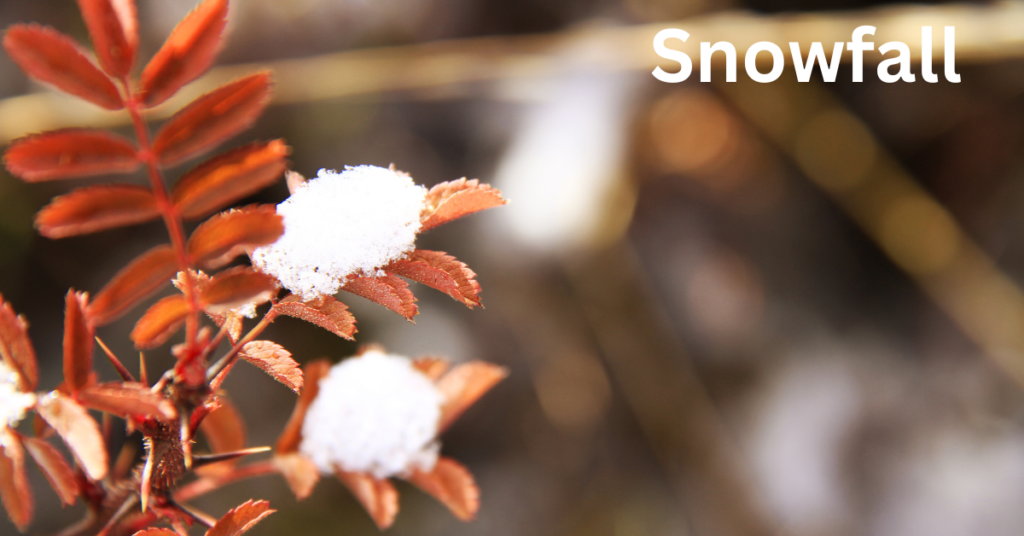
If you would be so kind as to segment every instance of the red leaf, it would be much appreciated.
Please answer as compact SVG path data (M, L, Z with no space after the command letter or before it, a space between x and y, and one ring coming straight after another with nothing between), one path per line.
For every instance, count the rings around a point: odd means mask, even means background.
M444 398L439 426L440 431L447 429L460 415L495 385L507 376L508 372L505 368L481 361L473 361L457 365L437 382L437 387L441 392Z
M89 32L99 62L104 71L112 77L119 78L128 75L133 63L138 41L136 10L133 0L77 0Z
M0 356L5 364L19 374L20 380L20 389L24 392L30 392L35 389L38 379L38 368L34 349L27 334L28 324L24 318L15 314L9 303L5 302L0 294Z
M137 322L130 336L137 349L150 349L162 345L166 340L180 329L189 312L188 304L182 295L176 294L162 299L150 307Z
M206 0L195 8L177 25L163 45L146 66L140 77L141 99L144 106L151 107L158 105L178 91L181 87L195 79L210 67L220 46L222 33L225 26L228 6L227 0Z
M13 174L28 182L36 182L113 173L129 173L135 171L141 164L137 157L137 149L130 140L108 132L99 130L71 128L32 135L14 141L4 156L6 168Z
M58 495L64 505L71 505L76 502L79 488L73 471L58 450L47 442L33 437L21 437L26 449L36 462L52 487Z
M338 336L353 341L353 335L357 332L355 318L348 310L347 306L331 296L321 296L305 302L295 295L289 295L274 306L276 312L301 319L324 328Z
M111 382L85 388L76 396L82 404L91 408L125 418L134 416L151 417L170 422L177 418L177 412L174 406L170 401L159 394L153 392L147 387L139 383L123 382Z
M154 140L153 146L162 166L169 167L209 150L249 127L263 111L269 101L271 80L269 72L261 72L225 85L199 98L178 112L161 127Z
M82 406L56 390L39 398L36 408L39 415L63 438L69 449L92 480L97 481L104 478L108 470L106 449L97 423Z
M95 326L102 326L114 320L129 309L170 281L177 269L176 256L169 245L160 245L141 255L120 271L114 277L94 298L87 311L87 315Z
M65 323L63 344L64 358L64 375L65 383L71 392L76 392L88 385L92 368L92 354L94 343L93 329L88 323L83 313L88 305L88 293L75 293L72 288L66 295Z
M206 439L212 453L234 452L245 448L246 442L246 432L244 424L236 408L226 398L218 397L219 406L207 415L200 424L199 429ZM196 468L195 471L202 476L211 477L219 476L228 473L237 461L237 459L231 459Z
M89 101L108 110L119 110L124 106L121 96L113 82L92 63L73 39L51 28L32 24L18 24L9 28L4 37L3 44L9 55L28 75L43 82L51 84L61 90Z
M275 511L269 508L269 501L254 501L250 499L227 513L211 528L206 532L206 536L237 536L249 530L257 523Z
M192 262L208 268L219 268L252 248L270 244L276 241L284 232L283 218L277 214L275 205L253 205L243 208L217 214L198 227L193 233L187 245L187 251Z
M171 193L172 200L183 218L190 219L201 217L254 193L276 181L282 174L287 164L285 159L290 150L280 139L270 142L249 144L214 157L186 173L174 186Z
M5 507L12 522L23 532L33 517L33 500L25 469L25 461L23 448L17 437L9 433L5 439L11 444L0 447L0 499Z
M378 479L367 473L353 473L336 469L336 475L354 495L374 521L380 530L384 530L392 525L399 509L397 492L393 486L388 480Z
M342 289L375 302L399 314L409 320L419 312L415 304L416 298L408 288L408 284L399 277L391 275L374 277L357 277L346 282Z
M289 454L297 451L302 437L301 432L305 416L309 407L318 395L320 379L326 376L332 365L326 359L319 359L306 364L303 369L304 377L304 383L292 414L275 446L276 454Z
M103 185L81 188L56 198L37 214L35 224L40 233L44 236L55 239L71 236L91 233L117 227L146 222L160 217L155 198L149 189L142 186L123 184Z
M216 314L221 314L238 307L252 303L257 305L270 300L277 291L277 281L271 276L257 272L249 267L237 267L220 273L213 277L207 285L200 291L199 298L201 306L206 310Z
M270 341L254 341L246 344L242 349L241 358L255 365L278 381L297 393L301 392L303 383L303 375L298 363L293 360L290 353L280 345Z
M176 532L166 528L147 528L134 533L133 536L181 536Z
M458 180L440 183L431 188L425 199L425 207L421 215L421 232L462 217L479 211L501 205L506 204L499 191L486 184L480 184L477 179L467 180L463 178Z
M311 494L320 477L317 467L311 460L300 454L293 453L289 454L279 454L272 457L272 462L275 467L282 475L295 495L297 500L303 500Z
M471 473L463 466L450 458L440 457L431 472L425 472L415 469L407 480L421 489L442 503L459 519L463 521L468 521L473 519L479 507L479 491Z
M413 367L417 369L433 381L440 379L451 366L450 362L442 358L425 356L419 357L413 360Z
M384 268L388 272L392 272L446 293L471 308L481 305L479 295L481 289L475 278L476 274L464 264L453 257L442 252L416 249L404 259L393 262Z

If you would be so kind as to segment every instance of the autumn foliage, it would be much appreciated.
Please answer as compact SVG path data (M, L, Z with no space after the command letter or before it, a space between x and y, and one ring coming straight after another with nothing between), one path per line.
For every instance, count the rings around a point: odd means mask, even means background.
M82 187L56 197L35 216L39 234L56 239L162 219L170 237L131 261L96 292L68 291L65 302L62 384L47 392L37 392L39 374L27 323L0 297L0 351L13 406L0 428L0 497L12 521L24 531L33 518L33 496L26 477L26 458L33 459L64 504L86 503L86 519L64 534L136 534L150 536L184 534L193 523L207 527L207 536L239 535L273 512L265 501L247 501L217 519L187 506L187 500L244 477L281 473L299 498L308 497L320 474L298 451L305 413L329 364L315 361L302 367L283 346L257 337L281 314L307 321L349 340L356 334L356 320L343 302L328 294L305 300L282 292L277 278L235 261L259 247L275 243L287 230L273 204L228 208L279 179L287 170L289 147L281 140L254 142L211 156L180 175L169 188L165 170L209 153L253 124L270 101L272 74L260 71L222 86L186 105L150 136L146 111L164 102L211 67L222 44L228 0L205 0L186 16L135 78L139 36L133 0L78 0L93 46L92 53L56 29L24 23L7 29L2 43L9 56L31 77L108 110L123 110L134 125L135 140L96 129L68 129L34 134L14 141L3 156L9 172L27 182L132 174L144 168L148 185L119 182ZM438 290L472 308L481 305L476 273L447 253L417 249L371 274L350 276L341 289L381 304L410 320L419 312L405 277ZM271 460L243 465L238 458L268 449L247 448L240 415L219 387L239 359L252 363L300 395ZM147 377L144 361L137 379L97 337L97 330L130 312L172 282L179 291L156 302L139 315L130 337L139 350L152 350L184 332L182 341L171 347L176 366L159 376ZM415 363L443 395L440 431L505 375L503 369L482 363L466 363L449 370L444 361L423 358ZM505 202L499 192L476 181L462 179L431 188L420 216L421 231ZM443 502L460 520L474 517L479 493L468 470L452 460L442 457L431 471L414 470L403 477ZM389 526L398 510L398 497L388 480L338 468L336 472L381 528ZM90 409L118 417L144 438L145 454L140 464L108 452L108 441ZM100 384L93 370L97 345L122 379ZM245 333L243 312L270 302L261 319ZM15 428L27 410L38 416L32 435ZM192 438L203 433L213 453L192 454ZM47 439L59 436L74 458L69 462ZM188 237L181 222L206 218ZM288 185L300 188L304 179L294 173ZM196 478L183 487L180 480L192 472ZM223 342L230 348L216 355Z

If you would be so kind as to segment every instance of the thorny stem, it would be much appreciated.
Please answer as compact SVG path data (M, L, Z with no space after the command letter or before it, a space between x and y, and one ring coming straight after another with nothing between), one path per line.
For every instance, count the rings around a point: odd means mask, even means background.
M198 332L199 306L195 281L189 269L188 257L185 247L185 235L180 216L177 209L169 198L167 187L157 160L158 156L153 149L145 119L141 115L139 99L133 91L127 77L121 79L126 97L125 106L133 124L139 148L138 154L147 166L150 182L158 208L170 236L171 244L176 256L179 270L184 273L185 284L182 290L189 309L186 324L186 341L188 349L194 347Z

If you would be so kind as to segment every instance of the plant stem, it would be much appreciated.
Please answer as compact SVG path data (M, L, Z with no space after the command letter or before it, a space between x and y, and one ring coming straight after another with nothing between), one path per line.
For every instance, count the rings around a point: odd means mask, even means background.
M275 320L278 313L272 306L258 324L252 328L249 332L235 343L231 350L216 363L207 371L207 379L210 383L210 388L214 390L218 389L228 371L237 359L242 348L258 336Z
M180 215L169 196L166 184L158 164L158 156L153 149L145 119L141 115L140 104L137 97L132 90L128 78L121 80L126 95L125 104L133 125L139 149L138 155L147 167L151 187L159 210L169 234L172 247L177 259L178 269L184 273L185 284L182 290L189 309L189 314L186 321L186 341L188 348L193 348L197 338L199 322L199 308L196 283L192 275L185 246L185 235Z

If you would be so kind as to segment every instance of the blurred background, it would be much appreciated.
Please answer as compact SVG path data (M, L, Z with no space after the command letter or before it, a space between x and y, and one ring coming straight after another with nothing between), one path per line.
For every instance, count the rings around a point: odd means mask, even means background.
M276 69L277 99L254 127L228 144L283 137L293 147L292 168L306 175L357 164L394 165L426 185L466 176L496 185L513 203L422 235L418 247L452 253L478 272L486 309L471 311L429 288L416 288L422 312L415 325L356 296L341 296L359 319L358 340L409 355L444 354L454 360L482 359L507 366L512 374L445 434L442 452L468 465L480 484L483 505L476 521L462 525L435 501L403 482L395 535L961 535L1024 534L1024 8L1020 3L901 5L860 1L542 0L245 0L231 4L229 39L214 72L190 87L192 97L259 65ZM159 223L53 242L32 232L33 214L69 183L25 184L0 171L0 293L30 320L46 390L61 381L62 308L67 287L95 292L125 263L167 236ZM756 84L743 73L743 52L756 40L800 43L845 41L860 23L878 26L875 42L904 41L918 58L921 25L934 25L936 62L941 62L942 26L956 26L958 83L923 83L916 58L917 83L881 84L874 70L878 53L867 53L864 83L853 83L845 62L835 83L797 83L790 64L776 83ZM268 499L278 511L250 534L377 534L370 519L336 480L325 479L309 500L297 503L279 477L241 482L195 503L216 516L250 497ZM0 60L0 141L59 126L104 125L128 133L123 118L54 95L30 81L4 56ZM254 368L242 365L225 385L246 419L251 445L272 444L293 408L295 395ZM284 317L266 333L304 362L319 357L340 360L358 347L308 324ZM88 40L72 1L0 2L0 26L35 20ZM676 71L652 53L653 34L669 26L686 29L695 73L683 84L658 83L649 72L657 65ZM194 1L141 1L142 57L148 58ZM725 40L740 51L738 82L726 85L719 58L709 83L699 83L697 42ZM33 467L38 509L33 533L52 533L80 517L81 507L64 509ZM135 355L127 336L141 308L99 334L121 356ZM246 202L276 203L288 196L283 181ZM151 372L171 365L165 348L147 354ZM155 114L158 121L185 102L188 95ZM114 379L114 371L97 358L100 377ZM16 532L3 518L0 533Z

